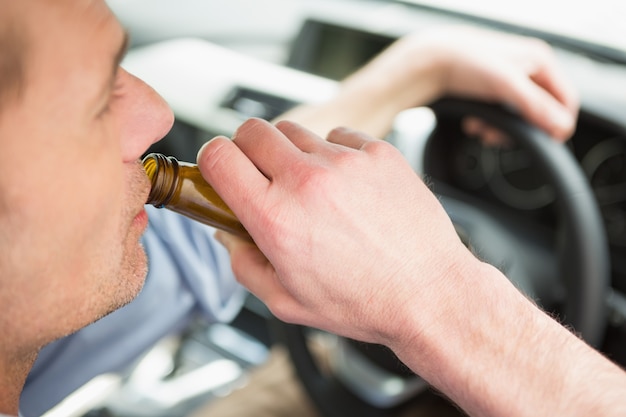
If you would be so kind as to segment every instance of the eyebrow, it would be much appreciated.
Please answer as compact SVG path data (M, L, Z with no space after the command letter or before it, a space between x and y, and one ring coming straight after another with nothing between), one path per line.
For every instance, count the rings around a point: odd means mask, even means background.
M93 100L97 103L98 109L101 107L104 100L108 100L115 87L117 76L121 63L125 56L129 46L129 35L127 31L124 31L122 40L112 56L111 66L108 78L101 84L95 99Z
M117 72L120 65L127 52L129 45L129 34L125 30L123 39L117 51L114 56L112 71L112 75L110 85L114 83Z
M129 44L129 34L125 31L122 41L119 46L114 55L113 54L113 59L109 77L106 81L101 87L97 96L98 98L98 102L100 102L106 98L108 98L111 92L114 89L117 76L118 70L123 59L126 54Z

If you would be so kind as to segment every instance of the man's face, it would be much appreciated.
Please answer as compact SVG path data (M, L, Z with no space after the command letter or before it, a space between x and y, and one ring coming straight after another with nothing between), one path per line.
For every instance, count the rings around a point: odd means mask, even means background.
M138 239L148 223L144 206L149 186L138 159L150 144L161 138L170 129L173 118L169 109L153 90L118 67L125 48L125 33L102 0L0 0L0 9L14 11L20 22L16 25L25 35L24 87L19 98L7 101L0 113L0 321L3 338L9 338L24 347L49 341L81 327L130 301L140 289L145 278L146 260Z

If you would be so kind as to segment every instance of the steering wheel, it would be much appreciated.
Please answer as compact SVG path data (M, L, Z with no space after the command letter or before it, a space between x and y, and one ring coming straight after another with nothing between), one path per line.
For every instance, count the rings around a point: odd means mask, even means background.
M516 286L546 310L558 315L561 321L572 328L591 345L598 347L603 340L605 327L605 299L610 280L609 251L603 223L592 189L580 166L567 147L551 139L542 131L500 106L479 102L451 98L438 101L431 106L437 120L437 127L457 123L465 116L476 116L505 133L531 154L541 173L555 193L556 229L538 225L520 216L435 181L433 188L465 243L481 258L502 270ZM288 348L297 374L309 395L324 416L333 417L356 415L367 417L381 417L394 416L420 393L425 392L426 384L417 376L411 374L387 348L335 337L330 354L330 372L323 369L306 340L311 329L275 321L274 326L278 339ZM430 139L426 145L426 152L437 146ZM424 169L428 175L428 160Z

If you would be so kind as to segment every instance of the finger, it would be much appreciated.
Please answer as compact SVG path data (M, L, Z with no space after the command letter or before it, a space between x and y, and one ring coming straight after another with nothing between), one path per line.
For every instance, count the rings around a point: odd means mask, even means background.
M242 209L247 209L252 198L255 194L262 193L269 187L269 181L257 168L253 163L230 139L223 137L216 137L204 145L200 150L197 157L198 165L202 175L212 186L220 196L239 218L243 221L247 214Z
M273 125L265 120L252 118L246 121L237 129L233 136L233 141L241 150L267 178L271 179L287 168L287 162L293 162L304 155L282 132Z
M514 106L520 113L524 117L530 122L547 132L549 135L558 140L563 141L569 138L573 132L575 127L575 119L569 111L557 100L548 92L536 84L529 77L516 77L503 85L502 93L504 100Z
M319 153L324 152L324 150L328 148L328 143L311 131L296 123L288 121L280 121L276 123L276 128L282 132L295 146L303 152L310 153Z
M478 117L464 117L462 121L462 129L467 135L471 136L480 137L483 132L484 128L484 123Z
M554 98L554 96L545 90L533 84L535 90L534 101L530 106L526 113L528 118L554 138L561 141L564 141L570 138L574 131L576 126L576 114L571 113L567 108Z
M556 99L575 116L578 112L580 103L577 91L574 86L567 81L568 79L565 75L559 68L553 57L549 57L541 61L539 66L531 78L535 83L543 88L556 98Z
M476 117L465 117L462 121L462 130L468 135L478 138L483 145L490 146L496 146L507 147L511 145L511 141L510 137L500 130L491 126L491 125Z
M344 127L340 127L334 129L328 134L327 141L333 143L341 145L355 149L361 149L365 145L370 142L377 141L377 139L372 138L366 134L361 132L357 131Z
M282 291L277 286L275 271L270 263L257 246L233 235L222 231L217 231L214 236L228 251L231 259L232 268L235 275L240 283L257 296L262 299L266 299L268 295ZM250 278L255 276L255 280Z
M496 128L486 125L481 135L481 139L484 144L488 146L492 146L505 147L510 145L510 138L500 130Z
M302 322L305 316L297 317L296 312L300 310L299 305L291 295L284 287L279 279L273 266L258 248L254 244L228 233L218 230L215 234L215 239L226 248L230 255L232 268L238 282L267 305L278 318L292 322Z

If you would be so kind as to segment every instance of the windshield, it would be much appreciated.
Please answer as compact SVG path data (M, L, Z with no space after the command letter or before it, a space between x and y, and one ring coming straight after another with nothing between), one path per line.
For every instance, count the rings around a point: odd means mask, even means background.
M561 0L533 0L513 1L489 0L401 0L407 3L445 9L542 31L626 52L626 26L623 21L626 17L626 3L622 0L603 0L583 1Z

